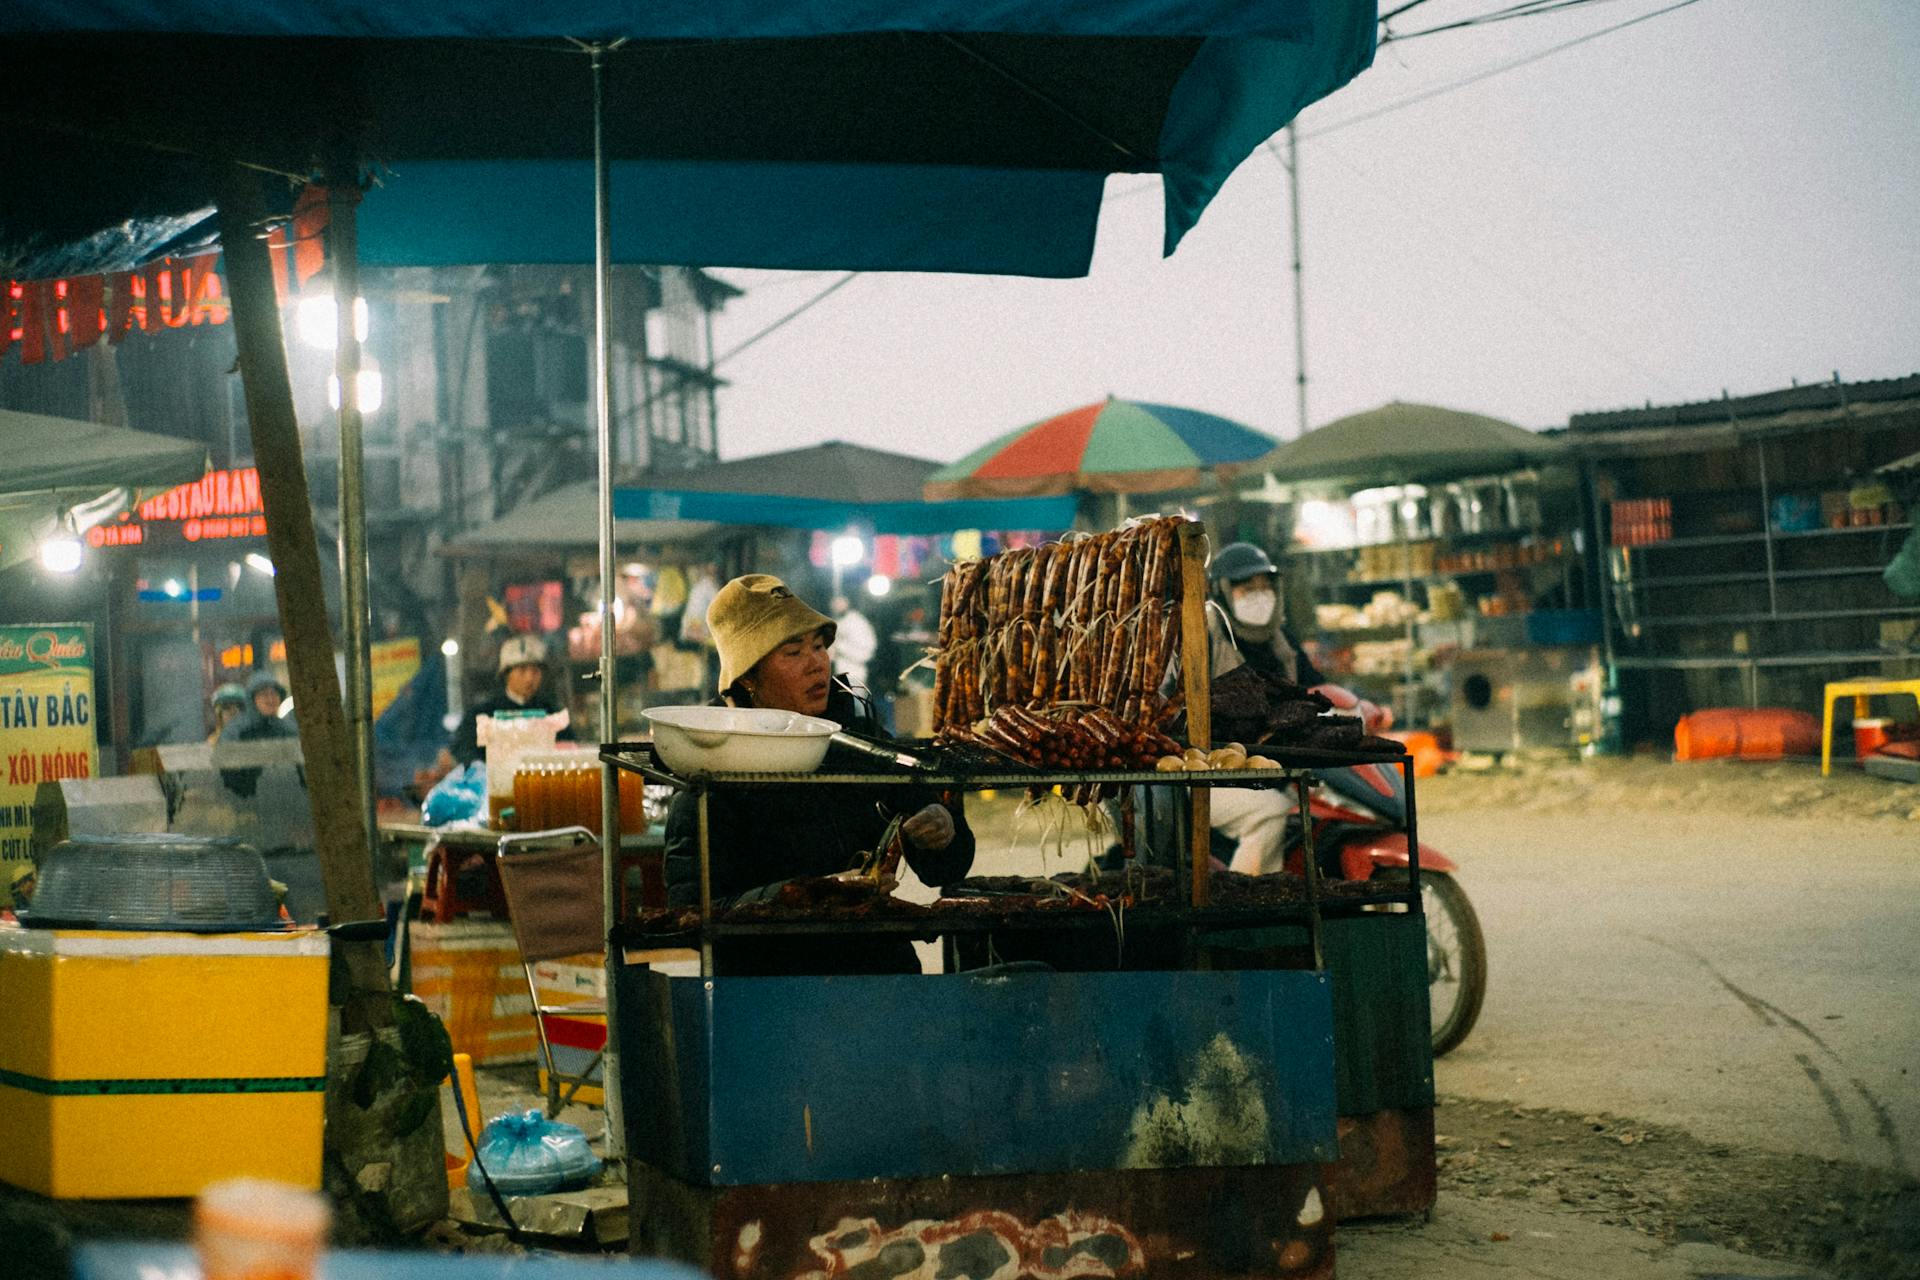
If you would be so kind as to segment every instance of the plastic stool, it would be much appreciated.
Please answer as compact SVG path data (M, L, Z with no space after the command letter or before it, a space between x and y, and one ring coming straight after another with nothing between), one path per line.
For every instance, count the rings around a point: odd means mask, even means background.
M507 900L499 878L494 850L450 849L440 844L428 853L421 909L421 920L431 923L447 923L462 915L482 913L506 920L509 915Z
M1834 704L1839 698L1851 696L1854 700L1854 719L1861 719L1868 715L1870 698L1877 695L1905 695L1913 697L1920 707L1920 678L1900 679L1866 679L1826 683L1824 687L1822 743L1822 776L1830 774Z

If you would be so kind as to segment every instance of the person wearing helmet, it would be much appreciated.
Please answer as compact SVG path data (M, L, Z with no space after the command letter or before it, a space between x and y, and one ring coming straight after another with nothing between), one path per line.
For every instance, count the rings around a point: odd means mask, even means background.
M1262 549L1250 543L1236 541L1214 554L1207 569L1212 600L1219 608L1208 610L1210 672L1216 678L1244 665L1319 692L1340 711L1358 715L1369 734L1391 727L1392 713L1331 682L1314 665L1287 626L1281 603L1278 569ZM1283 869L1286 819L1295 805L1291 792L1219 788L1212 790L1211 819L1213 828L1237 843L1229 869L1248 874L1267 874Z
M837 785L828 787L778 787L751 791L716 789L706 800L711 899L717 908L774 899L789 880L835 876L853 868L896 829L906 863L925 885L940 886L966 877L976 846L960 801L923 786ZM782 710L825 718L867 738L884 737L876 721L844 684L832 679L832 652L839 625L804 602L775 576L754 573L732 580L716 594L706 618L721 664L718 705ZM727 975L919 973L920 965L911 943L899 938L811 938L725 939L714 948L717 971ZM672 802L666 824L665 877L669 904L681 908L699 903L699 806L696 794L682 790Z
M219 732L218 741L248 741L278 738L295 738L299 733L291 714L280 714L287 695L286 687L270 671L258 670L249 677L242 691L247 703L239 715L226 723Z
M209 744L218 740L227 725L245 713L251 702L244 687L236 682L226 682L219 686L212 695L211 703L214 725L208 739Z
M531 635L513 635L502 644L498 660L498 683L488 695L468 708L439 762L442 772L456 764L463 767L477 760L485 760L487 751L477 743L478 716L532 710L552 714L561 709L550 696L542 692L546 672L547 648L539 637ZM557 736L563 740L574 740L571 728L565 728Z

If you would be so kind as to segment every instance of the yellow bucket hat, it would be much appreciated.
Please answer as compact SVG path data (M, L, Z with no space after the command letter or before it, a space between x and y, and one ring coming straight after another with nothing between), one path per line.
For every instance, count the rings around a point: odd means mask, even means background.
M723 693L773 650L792 639L824 628L829 645L837 633L837 624L802 601L779 578L765 574L751 574L733 579L719 591L706 613L709 629L720 659L719 689Z

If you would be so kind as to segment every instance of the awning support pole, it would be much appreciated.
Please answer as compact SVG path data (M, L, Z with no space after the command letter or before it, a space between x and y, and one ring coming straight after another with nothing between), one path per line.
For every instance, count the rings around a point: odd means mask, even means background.
M358 310L357 211L359 192L353 166L338 166L328 179L328 247L332 270L337 339L335 373L339 388L338 431L338 514L343 644L346 652L345 673L346 715L361 818L369 851L379 848L374 773L370 639L371 625L364 477L364 424L358 397L361 351L356 316Z
M594 389L598 445L598 534L601 587L599 676L600 737L603 744L619 740L618 691L616 686L614 593L616 589L613 496L615 481L611 411L611 343L609 319L610 261L610 200L604 132L604 45L591 46L595 207L594 303L596 355ZM624 1134L618 1066L619 1059L615 1004L618 973L624 959L618 933L622 892L619 769L602 759L603 932L607 939L607 1036L602 1068L607 1117L606 1143L615 1160L624 1157Z

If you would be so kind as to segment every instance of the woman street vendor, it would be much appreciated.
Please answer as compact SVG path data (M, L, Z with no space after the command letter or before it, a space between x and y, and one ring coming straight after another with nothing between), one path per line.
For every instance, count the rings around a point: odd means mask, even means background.
M713 908L776 900L793 880L831 876L856 868L881 840L897 814L906 862L923 882L935 887L963 879L971 867L976 842L957 800L950 806L927 788L887 785L791 786L709 792L707 821ZM720 590L706 614L720 662L720 705L769 708L823 717L866 737L882 736L873 718L848 689L832 680L830 651L837 627L772 575L756 574L736 578ZM732 939L715 948L716 971L726 975L918 973L920 968L911 944L903 939L807 937ZM670 905L693 906L699 899L697 798L684 791L673 802L666 825L666 879Z

